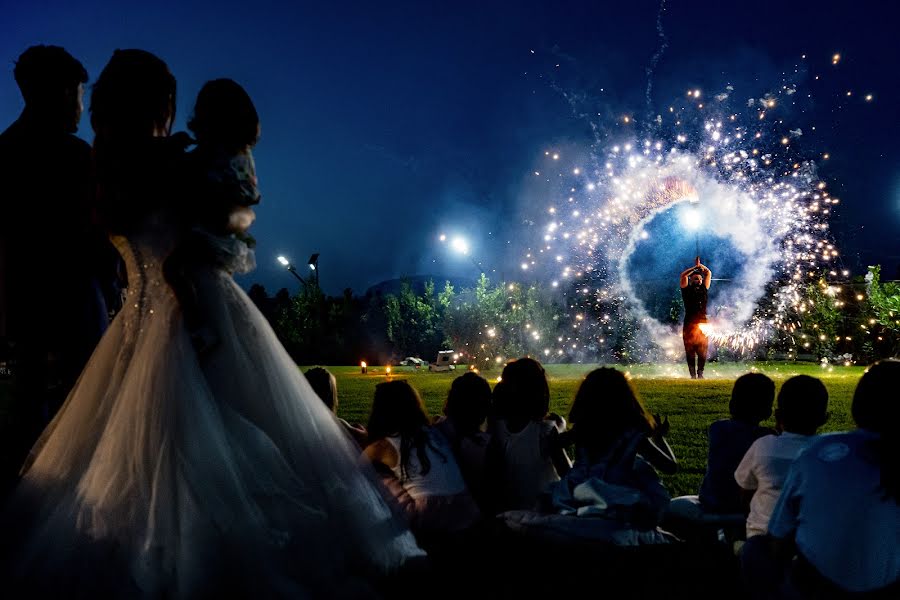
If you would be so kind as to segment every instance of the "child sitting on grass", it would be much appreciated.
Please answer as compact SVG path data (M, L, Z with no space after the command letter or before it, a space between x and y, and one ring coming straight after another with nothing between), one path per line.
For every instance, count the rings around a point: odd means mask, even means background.
M731 418L718 420L710 425L708 432L708 449L706 473L700 487L699 496L683 496L673 499L669 507L668 518L680 519L695 523L708 523L720 526L730 523L742 531L746 515L745 504L742 499L741 490L734 478L734 472L753 442L766 435L776 433L773 429L760 426L761 422L771 416L775 393L775 383L768 377L760 373L745 373L734 382L729 407ZM742 532L734 537L742 537ZM690 531L683 531L684 536Z
M337 416L338 404L337 382L335 376L329 371L322 367L314 367L305 371L304 375L312 388L323 402L332 412L348 435L361 450L367 445L368 433L363 425L353 424Z
M778 394L777 408L775 412L776 428L781 435L767 435L756 440L750 447L735 471L734 478L749 500L750 511L747 520L747 538L766 533L769 519L793 460L812 442L817 431L827 420L828 393L821 380L805 375L799 375L786 380Z
M548 382L544 368L536 359L526 357L511 361L503 368L501 379L494 389L493 412L489 421L490 442L486 455L486 500L492 508L489 512L498 513L509 510L532 510L538 507L542 495L550 485L558 481L572 466L559 435L565 430L564 420L549 412L550 398Z
M827 420L828 391L820 380L806 375L799 375L786 380L779 391L775 413L776 427L780 434L761 437L752 444L735 471L734 477L749 502L750 511L746 523L747 540L740 550L742 569L751 598L770 598L780 582L781 573L769 554L768 525L793 462L816 438L816 432Z

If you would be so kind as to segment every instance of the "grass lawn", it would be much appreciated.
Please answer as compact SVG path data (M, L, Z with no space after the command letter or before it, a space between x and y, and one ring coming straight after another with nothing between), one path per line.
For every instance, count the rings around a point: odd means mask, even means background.
M850 407L853 391L865 368L836 366L829 371L815 364L778 362L774 363L712 363L707 365L706 380L692 380L686 377L686 368L680 365L640 365L625 368L644 402L652 412L668 416L671 424L670 442L681 465L679 473L662 478L673 496L696 493L705 471L707 446L706 430L713 421L728 416L728 403L733 382L740 375L750 370L758 370L770 376L779 388L782 382L793 375L805 374L821 378L828 389L830 418L823 431L853 429ZM362 375L358 366L348 367L327 367L337 377L339 397L339 415L352 422L366 423L375 385L387 379L383 367L368 367L368 374ZM391 377L407 379L419 391L431 416L439 415L452 380L464 371L433 373L412 368L395 366ZM566 416L580 381L595 365L545 365L550 378L551 410ZM482 373L494 385L500 369Z
M851 396L864 367L837 366L827 371L814 363L712 363L707 366L707 379L701 381L688 379L681 365L642 365L625 368L631 375L634 385L650 410L669 417L671 428L669 440L682 467L674 476L664 476L664 481L673 496L697 492L705 470L707 446L706 431L711 422L728 416L727 407L733 382L739 375L754 368L772 377L778 387L786 379L797 374L806 374L822 378L829 392L830 419L822 431L846 430L853 427L850 409ZM339 415L352 422L367 423L375 384L387 379L383 367L369 367L368 374L362 375L358 366L327 367L337 377L339 396ZM440 373L418 371L411 367L394 366L392 377L408 379L419 392L432 416L439 415L451 383L463 370ZM550 380L551 410L565 416L582 377L597 365L546 365ZM8 382L0 380L0 432L5 434L14 424L9 420L7 392ZM496 369L483 373L493 385L501 370Z

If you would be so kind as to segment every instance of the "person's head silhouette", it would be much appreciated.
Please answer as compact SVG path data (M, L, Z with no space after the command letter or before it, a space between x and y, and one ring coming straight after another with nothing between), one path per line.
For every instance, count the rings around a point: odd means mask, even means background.
M115 50L93 87L90 106L91 124L95 133L93 145L95 175L97 184L96 201L98 216L108 232L124 233L172 195L176 184L174 177L179 151L175 146L169 147L167 140L175 115L176 81L163 60L148 52L136 49Z
M260 121L255 106L244 88L232 80L223 78L209 81L204 85L198 95L193 114L187 125L194 134L199 145L218 145L232 152L239 152L255 145L260 135Z
M61 127L66 133L75 133L83 110L83 86L88 80L87 72L82 64L60 46L36 45L29 48L19 56L14 69L14 76L25 102L27 114L52 127Z

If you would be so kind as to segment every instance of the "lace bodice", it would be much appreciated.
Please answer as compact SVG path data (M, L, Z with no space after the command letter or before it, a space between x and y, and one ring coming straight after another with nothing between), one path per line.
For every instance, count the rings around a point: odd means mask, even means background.
M131 233L128 237L117 235L111 236L111 241L124 260L127 277L126 299L121 312L125 322L125 332L127 338L140 331L144 321L155 313L155 305L174 300L174 294L167 284L163 275L162 264L175 246L174 229L160 219L149 222L137 232Z
M174 294L166 282L163 272L163 264L176 245L173 226L158 218L149 221L137 232L124 236L112 236L112 242L124 259L128 281L127 298L123 311L131 314L130 320L138 319L133 325L139 328L140 322L154 314L154 305L172 299ZM190 234L195 241L200 240L206 249L203 254L208 259L212 257L209 267L229 274L250 272L255 266L254 253L244 242L232 236L218 236L196 227Z

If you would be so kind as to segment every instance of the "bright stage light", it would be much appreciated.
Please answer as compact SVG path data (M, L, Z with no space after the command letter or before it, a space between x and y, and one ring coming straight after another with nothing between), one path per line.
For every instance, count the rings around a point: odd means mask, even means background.
M469 250L469 246L467 241L461 237L455 237L451 243L451 247L457 252L461 254L468 254Z
M288 260L285 256L279 255L277 258L278 262L283 266L287 266L290 264Z
M695 208L687 208L681 212L680 216L682 224L686 229L694 231L697 230L701 227L703 220L700 211Z

